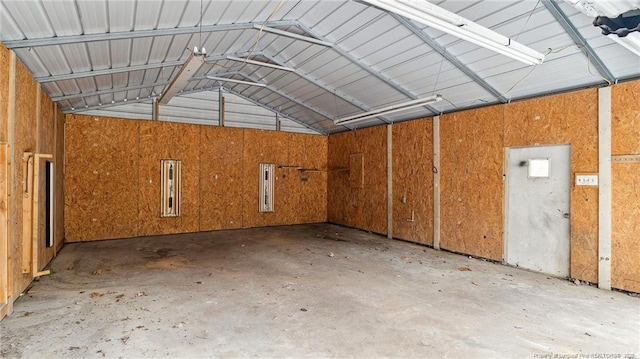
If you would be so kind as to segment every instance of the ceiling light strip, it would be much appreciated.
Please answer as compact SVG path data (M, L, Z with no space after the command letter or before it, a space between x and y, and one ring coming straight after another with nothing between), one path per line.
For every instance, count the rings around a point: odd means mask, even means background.
M509 38L437 6L426 1L396 0L364 0L365 2L390 12L394 13L473 43L493 51L530 65L541 64L544 60L544 54L536 51Z
M158 102L162 104L167 104L176 94L182 90L204 62L204 56L191 53L176 76L167 87Z
M407 110L424 106L424 105L440 101L443 99L440 95L435 95L428 97L414 100L378 109L360 114L344 117L334 121L334 125L344 125L362 121L372 118L390 114Z

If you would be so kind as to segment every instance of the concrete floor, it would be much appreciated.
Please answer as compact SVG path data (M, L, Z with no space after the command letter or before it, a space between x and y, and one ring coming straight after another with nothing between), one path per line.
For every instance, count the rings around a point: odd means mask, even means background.
M640 298L617 292L610 292L488 262L469 258L334 225L320 224L164 236L66 245L51 265L52 274L41 278L15 305L15 313L0 322L0 356L34 358L73 357L224 357L316 357L527 358L577 357L640 358Z

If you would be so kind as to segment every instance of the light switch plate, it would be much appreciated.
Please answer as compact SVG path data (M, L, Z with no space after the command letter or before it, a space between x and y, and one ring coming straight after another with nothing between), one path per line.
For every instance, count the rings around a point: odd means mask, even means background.
M575 182L576 186L598 186L598 174L592 173L577 173L575 178Z

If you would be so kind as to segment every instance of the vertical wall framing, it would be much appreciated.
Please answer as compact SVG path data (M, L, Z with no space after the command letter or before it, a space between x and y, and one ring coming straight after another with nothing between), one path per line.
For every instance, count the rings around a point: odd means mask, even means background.
M611 213L612 207L612 176L611 155L612 151L611 140L611 87L605 87L598 90L598 126L599 180L598 195L599 199L598 238L598 284L599 288L611 290L611 241L612 217Z
M53 161L46 161L45 174L46 177L45 186L45 233L44 237L45 241L45 247L49 248L54 246L54 209L55 196L54 192L55 184L54 176L55 172L55 167Z
M181 182L181 160L161 160L161 217L176 217L180 215L180 204Z
M9 280L8 244L9 239L8 216L8 189L9 184L8 151L8 146L4 143L0 143L0 167L3 171L0 171L0 319L8 312L9 306L8 300L9 294L8 282Z
M392 149L393 133L393 129L392 124L388 124L387 127L387 237L391 239L393 236L393 154Z
M259 212L274 212L274 190L275 168L275 164L260 163L259 184L259 204Z
M433 220L433 248L439 250L440 248L440 132L439 128L440 120L439 116L433 116L433 167L434 171L433 184L434 195L433 207L434 205L433 212L434 217Z

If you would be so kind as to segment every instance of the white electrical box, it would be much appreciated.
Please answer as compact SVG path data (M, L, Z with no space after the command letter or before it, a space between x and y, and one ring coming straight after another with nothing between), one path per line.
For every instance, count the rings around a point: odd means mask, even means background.
M598 186L598 174L590 173L577 173L575 179L575 185L578 186Z

